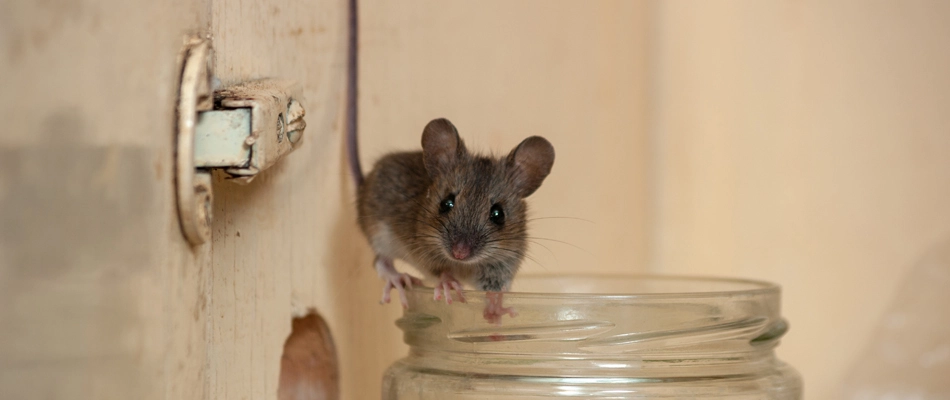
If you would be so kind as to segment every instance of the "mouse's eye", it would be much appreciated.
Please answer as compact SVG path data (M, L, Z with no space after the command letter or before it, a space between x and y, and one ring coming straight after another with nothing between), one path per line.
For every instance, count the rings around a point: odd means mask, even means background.
M454 202L455 198L454 194L449 194L445 199L444 198L440 204L439 212L444 214L450 211L454 206Z
M505 215L503 210L500 204L496 204L491 207L489 217L491 221L497 225L502 225L505 221Z

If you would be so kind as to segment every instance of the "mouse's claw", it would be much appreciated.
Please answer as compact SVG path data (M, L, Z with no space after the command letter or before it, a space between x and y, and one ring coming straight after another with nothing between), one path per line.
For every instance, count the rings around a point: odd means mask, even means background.
M447 304L451 304L453 300L451 293L453 289L457 293L460 302L467 302L462 292L462 286L449 272L443 272L440 276L440 280L435 286L433 300L440 300L444 294L445 300Z
M483 312L483 316L486 321L492 324L499 325L501 324L501 319L505 314L515 318L518 314L516 310L512 307L504 307L502 303L503 301L503 293L499 292L487 292L486 295L487 299L484 311Z
M390 303L391 299L390 294L392 289L396 289L398 293L403 308L408 308L408 299L405 290L407 288L412 289L414 285L421 285L423 281L406 273L399 273L388 276L384 278L385 283L381 301L383 303Z

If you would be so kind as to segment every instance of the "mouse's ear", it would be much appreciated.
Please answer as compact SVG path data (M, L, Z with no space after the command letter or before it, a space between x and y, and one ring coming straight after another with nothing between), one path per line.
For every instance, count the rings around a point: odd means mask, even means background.
M545 139L539 136L532 136L520 143L508 156L506 161L509 168L509 181L519 192L522 197L528 197L539 188L545 178L551 171L555 157L554 147Z
M424 129L422 137L423 157L426 169L430 177L434 177L440 174L450 172L456 163L466 152L464 144L461 139L455 126L447 119L441 118L430 121Z

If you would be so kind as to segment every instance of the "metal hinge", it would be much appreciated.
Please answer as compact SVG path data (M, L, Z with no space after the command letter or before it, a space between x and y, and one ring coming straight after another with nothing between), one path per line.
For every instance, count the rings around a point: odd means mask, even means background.
M211 92L209 57L212 48L207 40L195 38L187 43L182 55L182 71L178 110L178 146L176 168L179 216L184 234L192 245L205 243L211 237L212 204L211 169L224 170L234 183L248 183L258 174L274 164L300 144L306 124L304 120L305 111L299 101L299 86L291 82L271 79L251 81Z

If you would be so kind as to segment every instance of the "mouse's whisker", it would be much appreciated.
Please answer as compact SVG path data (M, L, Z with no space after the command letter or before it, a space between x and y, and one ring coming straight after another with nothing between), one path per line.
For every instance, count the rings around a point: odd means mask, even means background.
M554 252L548 247L545 245L530 239L528 241L533 244L537 245L543 248L549 252L550 254L556 258L556 256Z
M526 222L538 220L553 219L561 219L578 221L585 222L596 225L597 223L591 220L575 217L551 216L545 217L538 217L530 218L523 220Z
M509 253L515 256L517 259L526 258L539 265L542 265L539 260L530 255L525 252L519 250L513 249L498 246L493 248L493 250ZM498 261L504 261L503 259Z
M432 264L437 263L441 260L439 260L440 247L431 245L432 244L419 243L414 246L414 249L418 258L426 264Z
M589 255L594 256L593 253L581 247L565 241L555 239L536 237L530 236L525 239L532 240L544 240L564 244L573 247L586 253Z
M526 232L522 231L516 232L510 232L502 234L495 235L492 241L501 241L503 240L518 241L526 238Z
M549 269L529 252L525 252L525 257L532 261L537 265L547 272L551 272ZM555 259L556 261L556 256Z

